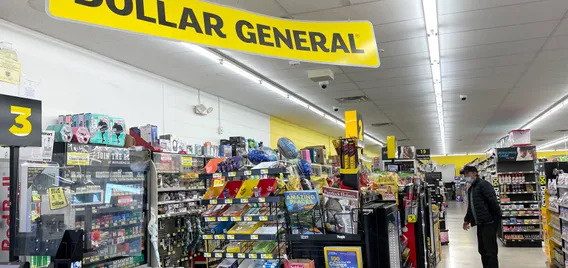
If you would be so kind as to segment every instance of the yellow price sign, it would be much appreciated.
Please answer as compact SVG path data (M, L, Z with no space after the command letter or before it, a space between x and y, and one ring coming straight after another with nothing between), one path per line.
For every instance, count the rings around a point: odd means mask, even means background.
M259 256L256 254L251 253L250 255L249 253L249 258L251 259L255 259Z
M203 235L203 239L205 240L209 240L213 239L213 235Z
M220 187L224 186L225 182L225 179L223 178L215 178L213 182L213 186L216 187Z
M0 143L4 146L27 146L38 147L42 146L42 118L41 101L5 95L0 94L0 110L3 120L0 120ZM0 55L0 83L2 83L2 76L7 74L16 76L16 73L11 73L7 70L3 72L4 63L13 61L4 58ZM19 83L19 78L17 82Z
M231 217L231 221L236 221L234 222L242 221L242 217L238 216L234 217Z
M50 207L51 210L55 210L67 207L68 204L65 195L65 191L63 187L51 187L53 188L48 188L49 201Z
M181 156L181 165L185 167L192 167L193 165L193 157L189 156Z
M235 236L233 235L227 235L227 239L230 240L234 240L235 238Z
M415 223L417 222L417 218L416 215L412 214L411 214L409 215L408 216L408 222L411 223Z
M258 235L251 235L250 238L252 240L258 240Z

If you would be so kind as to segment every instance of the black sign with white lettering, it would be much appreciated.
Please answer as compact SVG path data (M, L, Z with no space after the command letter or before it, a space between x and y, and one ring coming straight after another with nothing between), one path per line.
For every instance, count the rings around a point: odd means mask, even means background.
M430 160L430 149L416 149L416 159L425 160Z
M42 146L42 105L41 101L17 97L0 94L0 146L30 146L37 147Z

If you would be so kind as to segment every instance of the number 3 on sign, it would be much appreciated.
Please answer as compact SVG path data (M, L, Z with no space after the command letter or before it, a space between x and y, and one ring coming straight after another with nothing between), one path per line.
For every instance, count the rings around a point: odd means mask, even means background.
M9 130L11 133L17 136L28 136L32 131L32 124L28 119L31 115L31 108L29 108L18 106L11 106L10 108L11 114L19 115L15 119L15 124L10 127Z

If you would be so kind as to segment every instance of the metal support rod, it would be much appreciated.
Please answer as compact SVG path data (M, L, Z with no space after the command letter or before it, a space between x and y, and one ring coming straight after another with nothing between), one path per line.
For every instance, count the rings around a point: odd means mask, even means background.
M9 174L10 178L9 187L10 213L9 217L10 221L9 228L10 241L9 252L9 261L17 261L18 257L15 253L15 240L18 227L17 217L18 203L18 198L19 190L18 192L19 166L19 147L15 146L10 147L10 159Z

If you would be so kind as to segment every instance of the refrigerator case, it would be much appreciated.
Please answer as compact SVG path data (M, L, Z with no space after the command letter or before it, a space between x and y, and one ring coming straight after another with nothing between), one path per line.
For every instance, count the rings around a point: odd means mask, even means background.
M395 202L377 202L366 204L363 208L363 220L368 229L365 238L368 251L366 255L365 267L396 268L401 267L400 236L400 232L398 219L398 208Z

